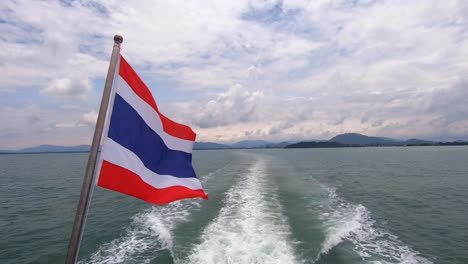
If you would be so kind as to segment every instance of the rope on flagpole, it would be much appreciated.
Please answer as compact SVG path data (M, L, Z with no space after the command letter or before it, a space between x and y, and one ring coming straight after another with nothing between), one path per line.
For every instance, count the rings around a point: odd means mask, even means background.
M95 172L99 147L104 127L106 117L106 113L109 105L110 98L116 67L120 54L120 46L123 41L123 37L119 35L114 35L114 44L103 93L93 138L84 178L81 190L80 198L70 239L68 247L68 251L66 259L66 264L72 264L76 263L80 246L81 239L83 234L84 226L89 207L90 197L94 184L93 180Z

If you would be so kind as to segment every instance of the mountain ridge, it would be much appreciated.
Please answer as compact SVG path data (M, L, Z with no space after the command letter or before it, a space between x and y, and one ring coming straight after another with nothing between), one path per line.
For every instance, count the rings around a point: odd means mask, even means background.
M61 152L68 151L79 152L83 152L90 151L90 145L85 145L67 146L45 144L34 147L20 149L19 152Z
M439 146L448 145L467 145L468 141L460 140L447 142L439 141L434 141L412 138L406 140L402 140L385 137L369 136L357 133L344 133L335 136L328 140L317 140L291 141L273 142L262 140L244 140L230 144L226 144L211 142L194 142L194 150L229 149L258 148L293 148L346 147L371 146L388 146L435 145ZM72 152L90 152L90 145L64 146L60 145L43 144L38 146L25 148L18 150L0 150L1 155L10 153L14 154L29 153L49 153Z
M395 139L383 137L366 136L366 135L355 133L343 133L345 134L340 134L335 136L328 141L335 142L336 142L349 145L370 145L375 144L388 145L397 143L399 141Z
M227 149L231 148L229 145L217 143L211 142L195 142L194 145L194 149L197 150L217 149Z

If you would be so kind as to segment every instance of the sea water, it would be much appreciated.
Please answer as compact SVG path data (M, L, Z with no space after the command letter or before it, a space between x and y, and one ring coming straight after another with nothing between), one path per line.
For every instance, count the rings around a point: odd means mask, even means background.
M80 252L80 263L338 263L468 263L468 147L375 147L371 148L321 149L221 150L195 151L193 157L196 171L210 197L208 201L197 199L186 200L162 206L154 206L130 197L97 187L94 192ZM0 263L63 263L71 230L87 157L86 153L64 154L38 154L0 155Z

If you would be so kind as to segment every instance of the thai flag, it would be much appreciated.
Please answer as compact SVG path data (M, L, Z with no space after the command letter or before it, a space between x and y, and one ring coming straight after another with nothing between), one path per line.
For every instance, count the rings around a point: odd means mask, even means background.
M180 199L197 197L208 199L198 179L192 166L192 150L196 135L190 127L172 121L160 112L152 95L148 88L121 55L120 62L117 68L113 84L115 95L111 109L111 117L107 136L104 139L101 156L102 162L98 179L96 185L133 196L148 202L156 204L163 204Z

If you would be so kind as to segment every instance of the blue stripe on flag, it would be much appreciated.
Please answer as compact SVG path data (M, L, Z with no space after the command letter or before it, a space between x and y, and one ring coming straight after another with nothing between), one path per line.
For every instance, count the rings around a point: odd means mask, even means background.
M156 173L162 175L169 175L181 178L196 177L192 164L192 154L181 151L169 149L158 134L148 126L140 116L119 94L115 95L114 103L109 130L108 137L137 155L146 167Z

